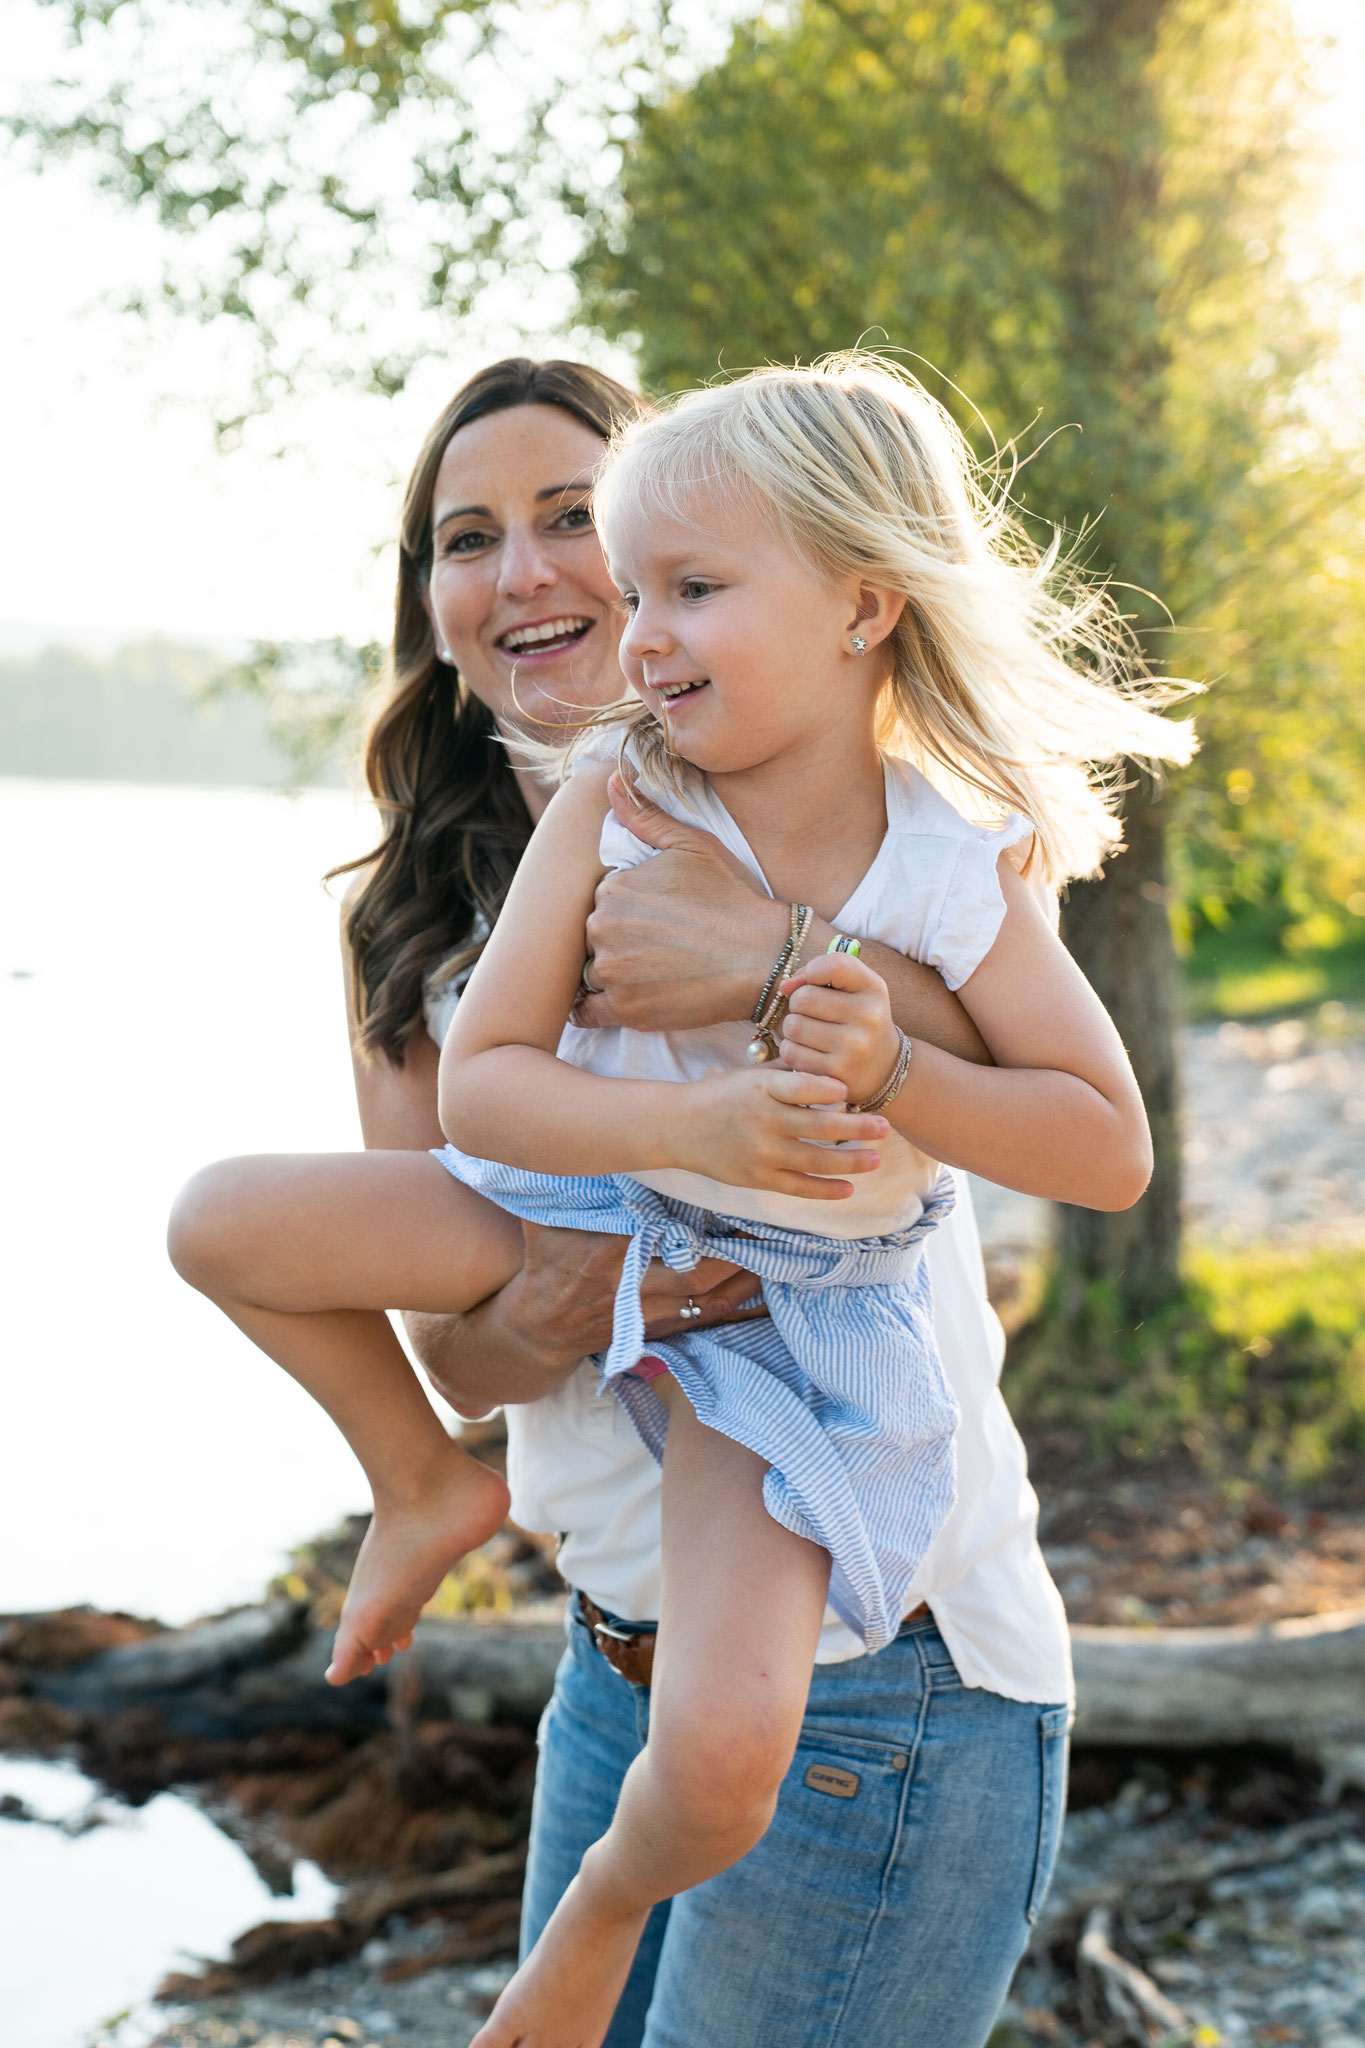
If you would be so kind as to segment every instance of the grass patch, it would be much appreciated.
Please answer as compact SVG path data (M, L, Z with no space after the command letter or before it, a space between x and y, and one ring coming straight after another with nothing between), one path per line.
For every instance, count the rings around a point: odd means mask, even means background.
M1087 1289L1074 1319L1062 1320L1056 1284L1049 1286L1038 1312L1011 1340L1008 1382L1011 1406L1025 1434L1048 1461L1088 1458L1148 1462L1183 1453L1212 1476L1305 1488L1358 1477L1365 1446L1365 1255L1358 1251L1204 1248L1189 1252L1183 1297L1135 1328L1123 1321L1106 1286Z
M1365 932L1327 947L1290 949L1284 942L1283 920L1264 914L1244 913L1221 930L1204 927L1196 936L1183 968L1186 1009L1193 1021L1252 1018L1332 1000L1345 1001L1365 997Z

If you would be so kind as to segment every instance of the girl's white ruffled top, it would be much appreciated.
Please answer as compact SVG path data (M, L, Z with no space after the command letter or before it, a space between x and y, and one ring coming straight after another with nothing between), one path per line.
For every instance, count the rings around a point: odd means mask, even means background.
M959 1410L956 1502L906 1595L906 1609L927 1598L964 1681L1022 1699L1055 1702L1071 1696L1065 1618L1036 1544L1036 1501L1027 1482L1023 1449L998 1392L1001 1334L984 1298L978 1246L968 1204L959 1207L926 1241L939 1349ZM523 1526L561 1532L565 1576L606 1610L640 1621L658 1614L658 1468L611 1395L596 1392L589 1369L542 1401L508 1410L513 1515ZM835 921L840 929L885 943L936 968L954 990L967 980L993 944L1005 911L995 866L1003 851L1026 849L1032 828L1019 816L989 828L965 820L910 763L885 758L887 833L871 867ZM935 1163L894 1133L876 1173L855 1177L853 1200L827 1204L737 1187L676 1170L639 1176L659 1194L704 1209L828 1236L867 1238L905 1229L917 1219L936 1175ZM689 1079L742 1063L752 1027L729 1023L676 1033L566 1030L560 1055L580 1067L624 1077ZM755 857L719 799L700 779L663 807L713 834L763 882ZM651 857L653 852L609 814L602 833L602 862L617 870ZM832 1619L821 1647L821 1662L859 1654L859 1639ZM452 989L428 1008L429 1029L440 1042L459 996Z

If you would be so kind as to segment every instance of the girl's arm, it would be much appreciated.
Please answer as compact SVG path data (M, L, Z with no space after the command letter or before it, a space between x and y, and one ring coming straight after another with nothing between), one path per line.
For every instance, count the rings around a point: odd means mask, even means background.
M1139 1199L1151 1175L1152 1150L1145 1112L1124 1048L1108 1015L1045 917L1030 887L1005 854L997 866L1007 912L990 952L957 993L996 1063L982 1068L918 1040L903 1089L884 1112L892 1125L928 1155L1022 1192L1100 1210L1124 1210ZM884 999L871 990L861 963L834 956L812 962L794 980L783 1058L798 1071L837 1074L847 1081L852 1100L867 1099L888 1079L899 1046Z
M884 1119L843 1114L848 1089L839 1081L777 1068L729 1071L694 1083L607 1079L558 1061L555 1050L577 992L586 955L585 926L602 873L598 850L609 769L592 763L556 794L535 832L482 957L465 991L441 1058L439 1101L442 1126L453 1142L472 1155L545 1172L585 1174L683 1167L735 1183L833 1200L853 1191L840 1176L872 1170L877 1155L858 1146L885 1134ZM838 1154L817 1150L809 1138L842 1142Z
M462 1315L405 1314L404 1323L413 1350L437 1392L462 1416L479 1417L500 1404L533 1402L555 1391L586 1356L610 1342L614 1299L627 1240L591 1232L524 1225L525 1258L520 1273L501 1290ZM421 1027L409 1039L403 1066L353 1053L355 1086L363 1139L367 1149L424 1151L444 1143L437 1112L438 1048ZM646 1273L641 1294L650 1338L728 1321L757 1290L753 1277L719 1261L706 1261L691 1273L675 1274L656 1261ZM350 953L343 926L342 946L348 1019L352 1048L357 1040ZM702 1315L684 1322L677 1312L693 1300Z

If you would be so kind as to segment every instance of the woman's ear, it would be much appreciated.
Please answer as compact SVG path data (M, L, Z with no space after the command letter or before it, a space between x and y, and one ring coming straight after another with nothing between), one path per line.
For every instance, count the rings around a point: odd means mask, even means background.
M861 581L855 586L854 615L847 630L855 653L861 654L882 644L895 628L906 602L904 595L889 588Z
M445 646L441 633L434 616L429 586L424 585L420 594L422 606L431 628L437 656L442 663L448 666L453 664L453 657L450 650Z

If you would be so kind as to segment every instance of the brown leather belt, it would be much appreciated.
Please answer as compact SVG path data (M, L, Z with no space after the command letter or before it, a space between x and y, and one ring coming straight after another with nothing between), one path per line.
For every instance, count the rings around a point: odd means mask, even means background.
M614 1670L631 1683L647 1689L651 1683L656 1641L654 1631L634 1631L617 1626L580 1590L576 1595L578 1614L591 1630L595 1645ZM922 1602L904 1617L904 1623L930 1617L929 1604Z

